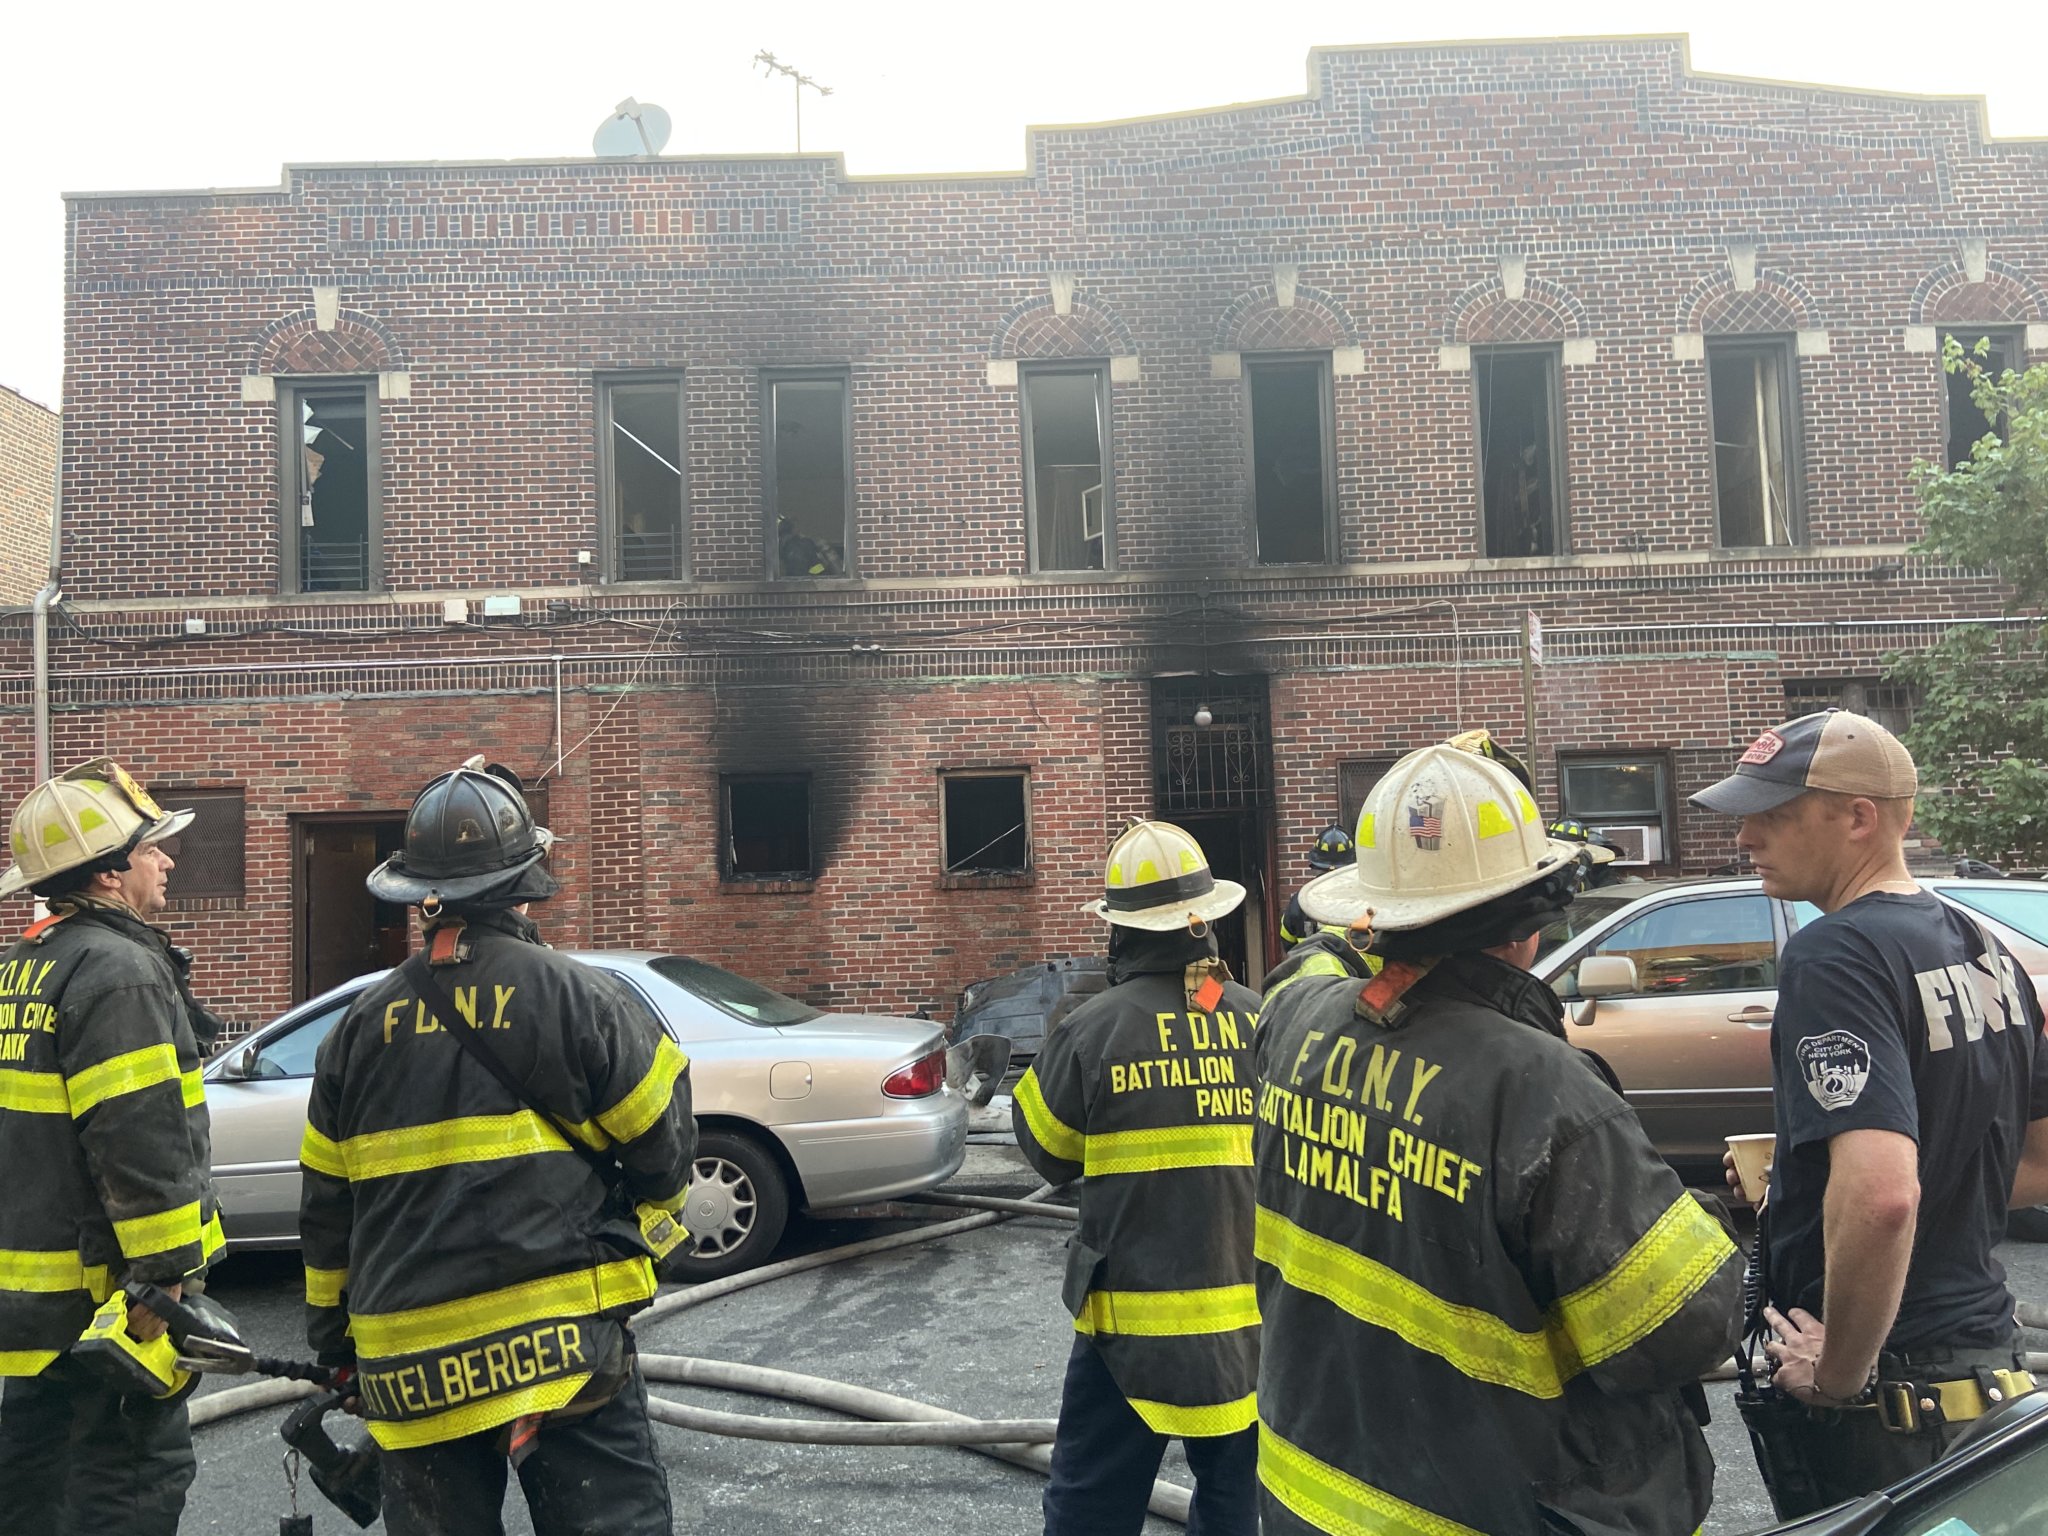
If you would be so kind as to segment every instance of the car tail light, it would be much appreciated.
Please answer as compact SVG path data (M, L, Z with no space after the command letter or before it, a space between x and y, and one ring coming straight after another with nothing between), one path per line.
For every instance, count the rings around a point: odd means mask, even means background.
M941 1092L946 1080L946 1051L941 1045L914 1062L899 1069L886 1078L882 1086L885 1095L897 1098L918 1098Z

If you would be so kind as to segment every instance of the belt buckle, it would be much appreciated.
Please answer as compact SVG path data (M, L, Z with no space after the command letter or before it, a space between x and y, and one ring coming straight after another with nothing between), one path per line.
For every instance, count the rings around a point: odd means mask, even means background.
M1878 1386L1876 1401L1880 1421L1888 1432L1904 1434L1917 1433L1927 1425L1929 1417L1925 1404L1933 1403L1932 1417L1939 1423L1941 1415L1939 1395L1930 1386L1924 1387L1909 1381L1882 1381Z

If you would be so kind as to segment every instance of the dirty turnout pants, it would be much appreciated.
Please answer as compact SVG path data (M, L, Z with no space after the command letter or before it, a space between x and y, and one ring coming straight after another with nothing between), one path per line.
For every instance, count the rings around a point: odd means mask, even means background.
M68 1357L61 1356L38 1376L7 1378L0 1401L0 1527L43 1536L172 1536L176 1531L196 1467L186 1406L165 1404L145 1397L122 1397Z
M545 1421L517 1470L536 1536L670 1536L673 1524L667 1479L653 1440L644 1381L636 1363L630 1380L603 1408L579 1418ZM502 1428L415 1449L386 1451L381 1456L384 1522L388 1536L503 1536L502 1511L509 1463L502 1446Z
M1136 1536L1145 1521L1147 1504L1169 1439L1153 1431L1124 1398L1091 1342L1077 1337L1066 1375L1048 1485L1043 1498L1046 1536ZM1185 1438L1182 1445L1196 1483L1187 1530L1190 1536L1255 1536L1258 1526L1256 1425L1229 1436Z

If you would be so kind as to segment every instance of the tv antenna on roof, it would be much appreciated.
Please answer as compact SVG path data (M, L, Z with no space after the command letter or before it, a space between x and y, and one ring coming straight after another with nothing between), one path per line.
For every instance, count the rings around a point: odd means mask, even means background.
M593 135L593 153L601 159L658 155L667 142L672 126L669 114L659 106L651 103L643 104L630 97L619 103L612 116L603 122Z
M772 53L765 49L757 52L753 61L763 66L764 76L778 74L788 77L793 81L795 99L796 152L801 153L801 92L806 87L813 89L822 97L831 96L832 90L777 59Z

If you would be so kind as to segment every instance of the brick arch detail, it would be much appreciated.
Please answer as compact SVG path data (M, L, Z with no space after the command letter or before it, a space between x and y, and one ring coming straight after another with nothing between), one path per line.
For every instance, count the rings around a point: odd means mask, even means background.
M2027 274L2005 263L1990 261L1983 283L1970 283L1960 263L1948 262L1923 276L1912 297L1908 324L1962 323L2019 323L2048 321L2048 294Z
M1321 350L1360 345L1357 323L1342 302L1328 292L1301 283L1296 286L1293 307L1279 308L1276 287L1271 282L1251 289L1232 300L1219 317L1212 341L1212 353L1293 350Z
M1709 330L1725 333L1790 329L1803 330L1818 329L1818 307L1810 291L1794 277L1775 269L1758 270L1754 289L1738 292L1729 273L1723 272L1699 280L1680 304L1676 327L1679 334Z
M1068 315L1057 315L1051 297L1040 297L1017 304L999 321L993 342L992 357L1018 359L1117 356L1134 356L1138 349L1128 324L1112 309L1084 291L1075 292Z
M1523 298L1509 299L1502 279L1495 277L1466 288L1452 301L1441 336L1445 344L1480 344L1577 338L1589 335L1587 311L1575 295L1560 285L1537 277L1525 278Z
M275 320L258 332L251 347L247 372L253 375L306 374L356 374L402 370L408 367L403 350L386 327L371 316L348 310L339 311L333 331L319 331L314 310L305 309Z

